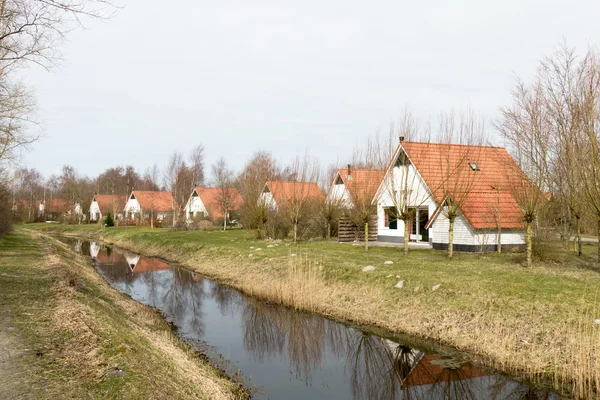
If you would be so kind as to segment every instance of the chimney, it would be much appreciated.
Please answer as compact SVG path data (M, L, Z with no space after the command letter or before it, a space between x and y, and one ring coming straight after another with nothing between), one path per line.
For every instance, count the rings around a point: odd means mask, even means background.
M351 164L348 164L347 167L347 179L350 180L352 179L351 170Z
M402 142L406 139L405 138L404 136L400 136L399 139L400 142Z

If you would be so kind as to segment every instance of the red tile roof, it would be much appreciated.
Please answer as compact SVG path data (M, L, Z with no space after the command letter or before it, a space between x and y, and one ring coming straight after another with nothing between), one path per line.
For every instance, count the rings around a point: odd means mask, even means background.
M51 199L46 199L44 206L44 213L66 213L72 211L74 207L68 200L64 199L56 198Z
M142 256L134 267L133 266L132 272L137 273L149 272L154 271L165 270L169 270L171 267L167 264L157 259L149 259Z
M523 183L526 177L506 150L500 147L411 142L403 142L398 146L404 150L432 193L434 200L440 205L447 196L457 199L462 213L473 228L478 229L495 228L499 217L502 228L522 228L524 223L520 208L512 194L511 182ZM478 170L473 170L469 163L475 162Z
M124 196L118 195L108 195L96 194L94 197L102 214L106 214L108 212L113 212L113 210L119 212L123 210L125 206L127 200Z
M385 175L385 170L365 169L358 169L350 168L350 178L348 172L348 168L338 169L338 174L341 178L345 186L349 192L352 199L361 198L366 194L371 199L374 197Z
M267 181L265 186L268 187L277 205L280 206L293 202L294 199L298 199L321 200L325 197L317 183L309 182L294 182L272 181Z
M98 264L114 264L127 262L125 257L121 254L116 252L111 252L110 256L106 250L102 250L97 253L96 259Z
M223 210L220 204L220 200L223 192L220 188L216 188L196 187L195 190L206 208L211 219L216 219L223 218ZM229 209L229 211L235 211L239 209L243 202L242 198L238 190L234 188L227 188L225 189L232 200L232 205Z
M487 372L471 366L461 366L458 368L446 368L438 364L442 361L441 357L432 355L424 355L417 364L403 383L404 387L428 385L437 384L445 382L450 382L458 380L471 379L490 375Z
M158 191L133 191L132 193L134 194L140 206L143 211L148 211L152 210L159 212L172 211L173 207L178 208L178 206L170 192ZM129 198L132 196L130 194Z

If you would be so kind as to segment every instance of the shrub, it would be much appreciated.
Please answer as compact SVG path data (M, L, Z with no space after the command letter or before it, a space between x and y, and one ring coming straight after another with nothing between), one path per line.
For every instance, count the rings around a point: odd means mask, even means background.
M267 237L273 239L284 239L288 237L293 228L293 227L288 218L284 217L283 213L271 210L268 215L267 221L264 225L264 229Z
M12 229L13 218L12 207L10 199L10 194L8 190L4 185L0 185L0 237L4 236L7 233Z
M108 212L105 218L105 222L104 222L106 226L110 227L114 226L114 221L111 213L109 212Z

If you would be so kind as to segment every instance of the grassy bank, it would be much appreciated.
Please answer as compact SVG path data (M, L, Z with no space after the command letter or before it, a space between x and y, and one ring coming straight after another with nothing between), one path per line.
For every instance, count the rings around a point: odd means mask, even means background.
M113 228L102 230L95 226L31 225L37 230L101 239L149 256L158 256L180 263L261 298L338 318L429 338L471 353L484 362L501 370L533 380L550 380L557 390L583 398L593 398L600 383L600 329L593 322L599 317L600 274L593 263L594 246L585 244L583 257L566 254L557 246L547 246L538 253L539 258L532 271L522 267L523 254L458 254L449 263L444 253L426 250L413 251L405 258L397 248L373 248L367 253L360 247L326 241L307 242L296 245L286 242L267 242L254 239L252 233L238 230L223 232L171 232L167 230L135 228ZM366 265L376 266L374 271L361 272ZM403 288L394 287L401 279Z
M169 398L234 399L247 397L243 391L200 358L189 346L179 340L168 325L156 312L122 295L111 288L95 272L88 258L77 256L53 238L19 230L0 240L0 353L9 354L5 360L0 355L0 398L96 398L159 399Z

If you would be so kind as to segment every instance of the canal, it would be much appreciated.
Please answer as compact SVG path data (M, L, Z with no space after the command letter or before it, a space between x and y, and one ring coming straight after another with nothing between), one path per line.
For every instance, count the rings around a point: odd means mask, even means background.
M114 288L136 300L159 310L167 320L176 326L179 336L208 356L212 363L223 369L229 376L248 387L256 399L356 399L558 399L557 395L468 363L463 356L442 355L411 346L394 337L384 337L316 315L262 302L199 274L152 258L148 258L96 242L63 238L75 251L91 257L98 273Z

